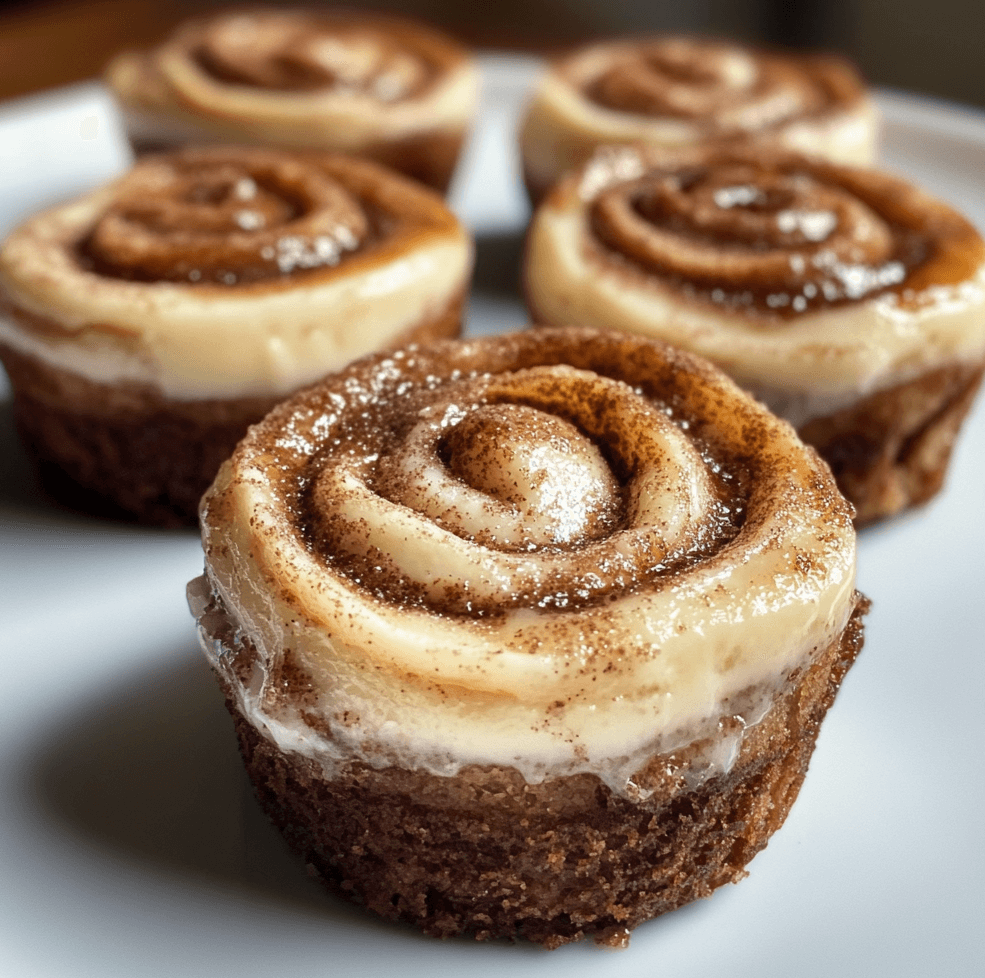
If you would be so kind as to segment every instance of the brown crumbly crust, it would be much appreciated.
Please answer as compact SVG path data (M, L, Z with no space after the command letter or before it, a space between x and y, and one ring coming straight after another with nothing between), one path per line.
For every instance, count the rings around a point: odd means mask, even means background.
M118 388L91 382L0 345L0 351L14 390L14 417L21 438L38 465L44 486L57 500L76 509L161 526L195 525L199 498L251 423L258 422L275 403L274 399L242 399L226 401L171 402L154 390L134 386Z
M814 446L832 469L840 490L856 506L856 526L868 524L928 501L940 490L958 432L980 386L985 364L953 365L933 370L910 381L872 395L837 413L808 422L797 431L804 441Z
M298 853L331 889L387 918L409 921L435 937L470 933L478 939L521 936L550 948L591 935L601 943L624 946L631 928L744 877L746 865L783 822L800 789L822 720L863 643L862 619L869 602L858 594L856 608L843 634L780 696L764 719L746 731L739 756L730 772L690 789L675 772L688 760L686 752L654 757L637 780L654 793L639 803L614 794L595 775L581 774L529 785L514 768L471 767L450 778L424 772L350 764L328 779L309 758L280 752L240 714L227 688L227 704L233 716L243 755L261 805Z
M171 400L154 389L137 385L112 386L92 382L0 344L0 354L14 391L14 413L18 430L30 454L36 459L45 488L59 501L85 511L164 527L197 526L199 500L250 425L259 422L280 398L187 401ZM459 294L443 312L412 327L394 340L393 346L457 336L460 332L464 294Z

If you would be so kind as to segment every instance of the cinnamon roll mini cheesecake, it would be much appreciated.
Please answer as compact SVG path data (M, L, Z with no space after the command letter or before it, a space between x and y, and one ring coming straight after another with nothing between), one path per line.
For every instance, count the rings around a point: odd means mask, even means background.
M199 498L246 429L286 395L365 353L404 341L458 335L471 265L471 240L436 194L375 163L338 155L223 148L146 157L121 179L65 206L37 215L11 234L0 250L0 353L12 383L18 428L47 473L67 476L72 494L84 488L145 522L195 523Z
M684 148L708 143L762 141L847 163L868 165L875 158L878 123L876 109L860 76L850 64L832 55L785 54L754 50L734 43L669 36L592 44L554 62L540 81L526 114L520 137L526 183L534 200L539 200L562 174L585 163L598 145L639 143L670 148Z
M121 53L107 68L106 80L124 108L136 147L164 148L209 141L347 152L368 156L441 190L446 190L477 107L478 69L467 51L449 38L418 23L369 13L261 8L225 11L208 18L186 22L153 51Z
M608 327L658 338L708 357L789 422L831 465L841 489L856 507L861 525L930 499L941 486L954 441L981 380L985 359L985 247L975 228L953 209L903 180L874 170L847 167L776 150L720 147L674 152L642 147L613 147L600 149L588 165L564 180L537 211L529 231L524 273L529 307L537 323Z
M551 947L589 935L604 943L624 944L632 927L736 880L784 820L799 790L823 718L861 645L865 600L855 590L855 537L849 508L822 462L792 431L703 360L651 340L609 332L543 329L514 335L413 347L364 359L284 403L247 435L202 501L205 575L188 586L204 649L227 699L258 800L300 855L333 889L388 918L408 920L433 935L522 936Z

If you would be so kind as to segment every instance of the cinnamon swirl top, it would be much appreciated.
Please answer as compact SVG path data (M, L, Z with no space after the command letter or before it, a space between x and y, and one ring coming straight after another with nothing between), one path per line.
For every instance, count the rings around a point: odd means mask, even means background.
M518 335L423 347L367 358L282 406L249 434L202 504L208 586L191 591L214 663L236 689L243 707L272 738L328 763L353 758L449 772L466 763L510 764L535 780L550 774L592 770L622 793L650 754L720 732L719 719L736 716L731 734L758 720L790 675L839 634L854 606L854 538L849 511L823 465L792 433L708 364L652 341L582 330L538 330Z
M612 110L641 116L691 120L707 135L760 132L800 116L815 116L851 105L863 98L862 86L853 70L833 56L805 56L797 58L744 49L733 44L671 37L609 48L607 62L597 72L586 70L579 61L571 61L560 69L581 88L590 100Z
M387 103L417 97L435 82L438 74L460 60L459 53L430 33L414 31L405 24L383 32L383 23L321 16L312 13L270 11L264 13L246 12L185 26L169 43L186 51L205 73L217 80L275 91L330 91L341 95L366 96Z
M471 244L456 220L436 195L376 165L350 157L257 149L187 150L144 158L123 178L75 202L34 217L9 237L0 254L0 284L10 316L0 326L0 337L25 352L98 382L130 381L154 385L169 397L190 398L283 394L361 354L384 345L460 300L470 271Z
M641 142L670 148L731 141L764 141L850 163L868 163L875 157L875 114L862 81L851 66L833 55L788 55L759 51L718 41L665 37L601 44L582 49L554 64L542 81L529 110L522 136L527 177L538 196L564 172L583 163L597 145Z
M126 108L136 113L137 135L159 143L216 138L229 141L357 152L368 155L442 188L449 179L455 156L440 148L431 164L417 157L425 152L422 147L407 146L406 167L388 145L419 139L423 133L436 140L451 135L458 142L475 109L478 73L464 49L443 35L410 21L368 14L276 9L228 11L180 26L168 40L153 51L120 55L107 69L107 80Z
M777 150L718 147L676 152L638 146L600 149L586 167L559 185L537 214L531 231L525 275L534 317L547 323L600 324L658 336L712 358L746 386L853 396L897 382L918 371L963 356L979 356L985 345L983 274L985 246L974 227L953 209L900 179L876 171L846 167Z

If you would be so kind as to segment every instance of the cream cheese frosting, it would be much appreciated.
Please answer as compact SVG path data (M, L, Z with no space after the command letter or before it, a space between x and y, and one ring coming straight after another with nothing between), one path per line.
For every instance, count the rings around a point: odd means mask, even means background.
M781 423L705 363L651 341L581 330L537 330L514 336L410 349L366 359L281 407L248 436L202 503L206 574L189 588L206 653L253 724L282 748L308 755L327 767L353 760L452 774L468 763L514 766L530 781L589 770L622 795L640 793L632 778L653 755L706 739L702 777L727 769L745 727L758 721L795 674L839 637L855 607L852 516L822 463Z
M127 383L148 386L177 401L283 395L375 348L379 348L461 301L471 270L471 240L436 196L372 164L323 154L296 157L269 150L202 150L145 159L126 177L73 203L37 216L9 236L0 255L0 282L7 309L0 321L0 340L20 352L100 384Z
M525 278L528 300L536 319L547 323L610 327L660 338L708 357L777 411L797 425L946 364L980 361L985 353L985 262L980 238L968 222L941 202L889 175L778 155L757 158L740 150L678 155L628 148L600 150L587 166L557 189L537 212L528 237ZM779 182L767 192L756 182L777 176L788 183L811 181L811 192L828 196L793 205ZM640 201L656 183L673 184L673 194L690 200L672 213L663 199L642 214ZM620 195L620 225L613 232L602 225L597 203L608 193ZM885 237L888 242L876 258L862 257L864 248Z
M528 184L540 195L566 171L581 166L599 145L641 143L669 148L681 148L714 141L750 139L768 140L785 148L815 154L844 163L867 164L875 158L878 123L876 110L855 70L836 57L769 54L723 42L667 37L591 45L553 63L542 77L524 119L520 138Z

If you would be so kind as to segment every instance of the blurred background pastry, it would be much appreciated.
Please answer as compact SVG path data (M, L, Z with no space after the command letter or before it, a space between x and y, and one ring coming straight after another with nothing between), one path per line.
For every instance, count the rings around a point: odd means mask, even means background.
M367 352L403 341L458 335L471 268L472 242L436 193L372 162L345 156L247 148L216 148L147 156L120 180L30 220L10 235L0 251L0 353L12 383L18 427L39 461L147 523L195 523L198 499L247 427L285 395Z
M794 55L755 50L730 42L666 36L590 44L551 63L538 84L525 117L520 136L525 180L534 200L538 200L562 174L584 163L598 145L637 143L677 149L722 141L761 141L849 163L871 163L876 154L877 118L875 107L860 76L845 60L828 55Z
M478 70L466 49L448 37L416 22L351 11L271 8L227 11L181 25L163 43L147 51L119 54L106 69L106 80L122 104L135 146L158 148L211 141L348 152L365 155L443 191L447 189L477 108Z
M873 84L910 90L980 105L985 104L985 92L981 84L979 39L985 31L985 7L973 0L895 0L890 18L882 0L854 0L849 4L823 0L698 0L662 5L642 0L504 0L494 5L464 5L456 0L376 0L371 8L421 18L478 48L553 53L603 38L633 34L680 33L732 38L752 45L804 50L835 50L851 59ZM226 0L61 0L0 0L5 15L0 50L7 71L0 80L0 92L7 96L98 75L110 58L124 48L156 45L182 20L230 7ZM330 0L310 0L308 8L337 9Z
M540 323L607 327L656 337L710 358L800 431L826 458L863 524L929 499L940 487L955 438L980 383L985 362L985 246L973 225L948 205L899 178L871 169L846 167L779 151L723 148L674 153L646 147L601 149L589 164L556 187L535 214L527 240L525 283L532 316Z

